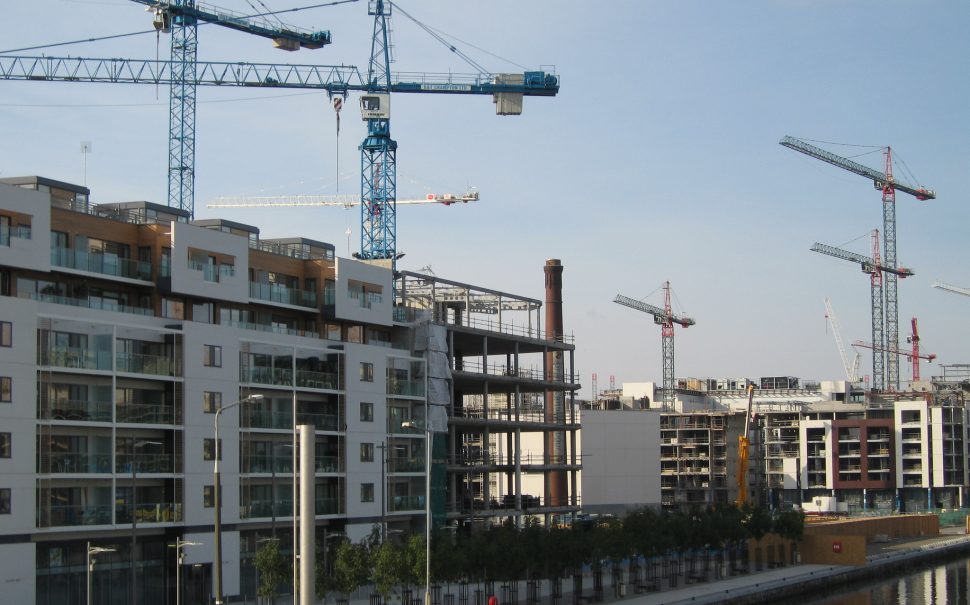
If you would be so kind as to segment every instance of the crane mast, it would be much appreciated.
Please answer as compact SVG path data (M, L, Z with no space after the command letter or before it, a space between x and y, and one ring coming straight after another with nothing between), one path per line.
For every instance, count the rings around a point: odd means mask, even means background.
M931 361L937 358L935 354L922 355L919 347L920 338L918 330L918 321L916 317L911 318L911 335L907 340L912 346L912 351L909 356L912 363L912 379L915 383L920 381L920 366L919 359L925 359Z
M895 191L901 191L922 200L935 199L935 192L930 189L912 186L896 181L892 173L892 151L888 146L885 150L885 172L878 171L790 136L785 136L780 140L781 145L872 180L875 188L881 191L883 206L883 259L886 266L891 269L896 269L896 224ZM896 350L898 346L898 318L897 273L887 272L885 278L885 316L882 320L885 330L886 350ZM885 374L888 388L894 390L899 388L898 355L890 354L887 358ZM883 280L881 273L879 279L881 289ZM873 273L873 282L877 279Z
M674 349L674 331L673 324L677 323L686 328L696 323L692 318L674 314L671 308L669 280L663 285L665 303L663 308L652 305L621 295L617 295L614 300L615 303L625 306L653 315L655 323L661 325L663 368L663 400L665 407L670 407L674 404L675 382Z

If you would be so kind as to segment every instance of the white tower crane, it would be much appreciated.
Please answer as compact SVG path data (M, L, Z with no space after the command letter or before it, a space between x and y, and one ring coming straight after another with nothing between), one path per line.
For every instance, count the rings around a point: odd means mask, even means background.
M830 301L827 297L824 301L826 310L826 316L832 327L833 335L849 382L854 383L858 382L858 371L861 358L861 354L856 350L855 357L850 365L844 345L841 336L836 316Z

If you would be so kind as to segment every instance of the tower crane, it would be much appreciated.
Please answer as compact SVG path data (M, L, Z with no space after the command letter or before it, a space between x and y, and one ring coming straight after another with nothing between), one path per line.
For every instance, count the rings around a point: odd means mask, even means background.
M614 302L652 315L655 322L661 326L662 340L663 372L663 400L666 408L672 406L674 402L675 371L674 362L674 323L678 324L685 328L692 326L696 323L694 319L681 315L676 315L672 312L671 304L670 284L668 280L663 286L665 303L663 308L652 305L621 295L615 297Z
M96 58L46 57L12 55L0 56L0 80L164 84L172 84L182 115L172 117L170 161L177 165L179 195L170 197L170 205L189 208L194 170L194 124L195 86L203 85L321 90L345 98L349 92L362 92L360 100L362 119L367 122L368 133L360 147L362 161L361 190L361 251L358 258L374 260L396 269L396 142L390 138L390 93L492 95L497 115L520 115L524 96L553 97L559 92L559 77L543 70L527 71L520 74L480 72L475 74L391 73L388 25L392 4L384 0L369 0L368 10L374 21L370 59L366 78L352 65L339 66L208 62L196 61L195 27L200 17L188 9L197 6L196 0L175 0L158 5L162 8L183 7L182 14L161 12L158 29L165 29L165 14L172 14L169 24L185 26L173 29L173 58L169 61ZM304 48L323 43L323 39L311 35ZM233 19L220 18L223 25ZM280 47L294 44L285 42Z
M918 359L924 359L931 362L938 357L934 354L925 354L919 351L918 346L919 337L917 332L916 337L916 342L912 350L908 351L904 349L897 348L891 349L884 347L878 347L870 343L862 341L854 341L851 346L876 350L877 349L884 350L888 353L904 356L913 361L914 365L914 376L913 380L919 380L919 376ZM912 342L911 337L908 341Z
M945 283L937 281L932 286L932 287L958 294L961 294L966 296L970 296L970 288L966 288Z
M863 272L870 275L871 295L872 342L880 345L880 349L873 349L872 369L873 373L873 388L878 391L887 387L884 364L885 352L884 322L883 273L889 273L904 278L915 274L910 269L898 267L888 267L880 261L879 238L878 230L872 230L872 258L825 244L815 243L809 250L860 264ZM889 383L890 389L893 384Z
M352 194L338 194L334 195L298 195L276 196L221 196L206 205L210 208L307 207L334 206L348 208L359 206L361 202L360 196ZM463 194L428 194L423 198L396 200L398 205L416 205L437 204L448 206L455 204L462 204L479 201L480 194L476 191Z
M189 211L194 218L195 134L196 77L197 69L197 28L200 21L271 39L276 47L288 51L295 51L301 48L318 49L332 42L330 31L312 31L287 25L277 24L256 17L240 15L225 9L204 5L194 0L131 0L147 7L154 15L155 30L171 34L170 55L172 74L169 109L168 205Z
M912 364L912 380L916 382L920 381L920 374L919 359L924 358L931 362L937 356L933 354L921 355L919 344L920 340L918 329L918 322L916 317L911 318L911 326L912 330L911 335L906 341L912 345L912 351L910 357Z
M860 358L860 354L856 352L851 365L848 359L841 335L837 319L833 308L829 299L827 297L824 301L826 312L826 317L829 321L832 327L833 333L837 346L847 377L850 383L855 383L859 381L858 373Z
M933 190L896 181L892 172L892 151L890 147L884 148L885 164L885 172L878 171L790 136L785 136L780 141L781 145L872 180L875 188L882 192L883 212L883 260L886 267L896 268L896 221L895 194L897 190L913 196L919 200L928 200L935 199L936 195ZM898 318L897 273L887 272L885 279L885 339L887 350L892 351L898 349ZM887 359L886 377L889 388L899 388L898 355L890 352Z

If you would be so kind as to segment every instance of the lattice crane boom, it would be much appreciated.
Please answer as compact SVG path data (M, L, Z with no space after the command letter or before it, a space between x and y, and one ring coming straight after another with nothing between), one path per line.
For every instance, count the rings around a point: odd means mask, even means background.
M900 278L904 278L914 275L913 270L903 267L899 267L891 268L882 263L878 263L871 257L849 251L829 245L819 243L815 243L810 249L811 251L831 256L860 264L863 272L869 274L876 270L897 274Z
M309 207L319 207L323 206L351 208L361 205L359 194L336 194L334 195L295 195L273 196L221 196L206 205L210 208ZM437 204L447 206L474 202L480 200L479 192L471 192L464 194L428 194L423 198L404 199L395 201L400 205L418 205Z
M656 324L661 326L662 340L664 404L670 407L674 402L675 373L674 360L674 323L678 324L685 328L692 326L696 323L694 319L673 313L671 308L670 295L670 286L669 281L664 283L665 299L665 306L661 308L623 295L617 295L614 300L615 303L652 315Z
M846 374L848 380L852 383L858 382L859 355L857 352L851 364L850 363L843 342L838 322L833 308L829 299L827 297L824 301L826 312L826 317L832 326L833 334Z
M970 288L966 288L945 283L937 281L933 283L932 287L946 291L966 296L970 296Z
M883 212L883 261L886 267L893 269L897 268L896 253L896 221L895 192L898 190L913 196L920 200L935 199L936 194L933 190L896 181L892 172L892 151L890 147L884 148L885 168L883 173L790 136L785 136L780 140L781 145L872 180L875 187L882 192ZM885 342L889 345L886 350L895 350L898 346L898 315L897 274L890 271L885 275L883 296L885 301L885 312L882 320L885 328ZM886 358L886 380L888 388L891 390L899 388L899 356L891 353Z

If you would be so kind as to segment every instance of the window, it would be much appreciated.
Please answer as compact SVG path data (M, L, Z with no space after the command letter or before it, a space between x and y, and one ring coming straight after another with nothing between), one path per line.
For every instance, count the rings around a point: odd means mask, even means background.
M12 401L12 377L0 377L0 402L8 403Z
M182 300L167 298L162 298L162 313L163 317L173 319L184 319L184 304Z
M215 308L212 302L206 302L202 303L193 303L192 308L192 321L211 324L215 322Z
M362 483L361 486L361 502L374 502L374 483Z
M373 363L365 362L360 362L360 382L374 382L374 370Z
M204 391L203 394L203 411L206 413L214 413L222 404L222 392Z
M214 460L214 438L205 438L203 445L204 460L211 461L209 460ZM219 460L222 460L221 452L222 454L222 440L220 437L218 445L218 452Z
M206 344L204 347L204 356L203 360L204 366L211 367L222 367L222 346L210 345Z
M7 432L5 433L0 433L0 458L11 458L11 449L12 433Z
M0 321L0 346L5 347L12 347L12 322Z
M215 491L213 485L205 485L203 488L203 504L204 508L214 508L215 504L214 500L215 498Z
M373 462L374 458L374 443L361 443L360 452L360 462Z
M360 420L363 422L373 422L373 403L367 402L360 402Z
M0 491L0 514L11 514L11 488L2 488Z

